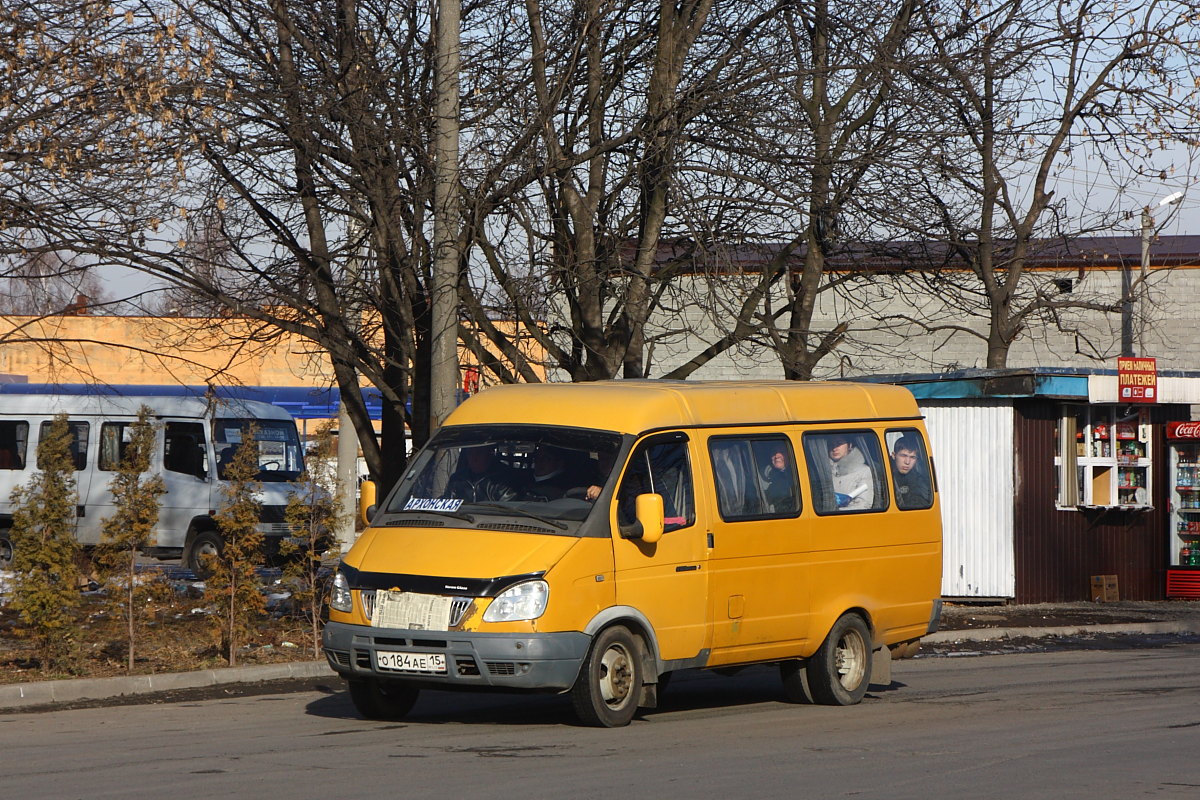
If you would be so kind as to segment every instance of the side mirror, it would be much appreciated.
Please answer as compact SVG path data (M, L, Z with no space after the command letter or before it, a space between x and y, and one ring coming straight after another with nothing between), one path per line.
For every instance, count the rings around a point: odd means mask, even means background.
M664 532L664 507L662 495L648 493L637 496L635 502L635 516L641 531L640 539L645 542L653 544L660 540Z
M364 526L369 525L376 511L377 501L377 490L374 482L369 480L363 482L360 486L360 492L359 513Z

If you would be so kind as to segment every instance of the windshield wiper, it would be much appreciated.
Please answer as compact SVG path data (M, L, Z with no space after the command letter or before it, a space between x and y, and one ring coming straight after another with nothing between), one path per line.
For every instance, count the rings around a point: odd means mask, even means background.
M517 515L527 517L562 530L566 530L568 526L561 522L518 508L506 506L494 503L472 503L471 506L494 509L507 514Z

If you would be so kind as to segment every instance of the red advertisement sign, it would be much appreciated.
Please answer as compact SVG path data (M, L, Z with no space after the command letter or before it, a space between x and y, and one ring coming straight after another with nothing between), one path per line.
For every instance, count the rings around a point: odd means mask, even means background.
M1181 421L1179 422L1169 422L1167 426L1167 437L1171 439L1200 439L1200 421Z
M1118 401L1124 402L1157 403L1157 376L1156 359L1141 357L1118 357Z

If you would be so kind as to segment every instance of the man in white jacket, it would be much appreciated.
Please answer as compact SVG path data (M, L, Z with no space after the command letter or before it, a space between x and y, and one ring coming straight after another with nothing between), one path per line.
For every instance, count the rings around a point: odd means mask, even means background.
M871 470L860 450L856 448L846 435L833 435L828 442L828 453L831 463L833 487L836 494L837 508L841 511L871 509L874 504L874 483Z

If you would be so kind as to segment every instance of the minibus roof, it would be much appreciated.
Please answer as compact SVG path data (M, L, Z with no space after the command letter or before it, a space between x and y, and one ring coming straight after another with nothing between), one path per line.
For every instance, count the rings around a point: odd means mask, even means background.
M582 427L634 434L662 428L759 425L792 422L830 423L882 419L919 419L921 414L911 392L902 387L844 382L615 380L583 383L516 384L491 387L465 401L447 420L447 425L518 423Z

